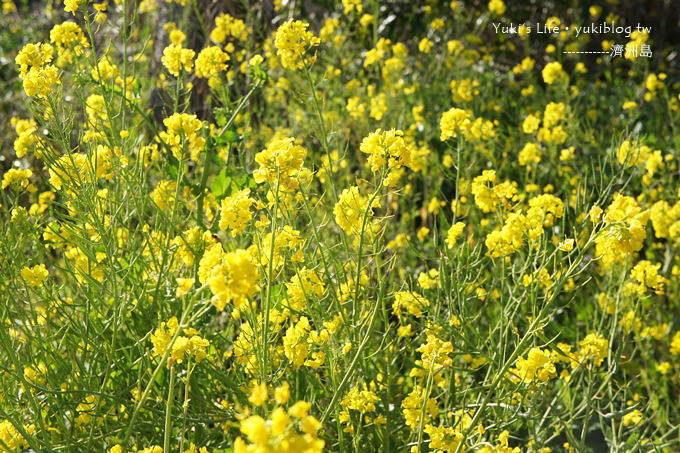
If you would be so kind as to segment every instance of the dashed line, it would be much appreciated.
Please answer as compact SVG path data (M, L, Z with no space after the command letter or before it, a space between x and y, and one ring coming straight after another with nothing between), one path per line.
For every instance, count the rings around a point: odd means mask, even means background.
M608 54L611 52L605 51L565 51L562 53L570 53L568 54L574 53L593 54Z

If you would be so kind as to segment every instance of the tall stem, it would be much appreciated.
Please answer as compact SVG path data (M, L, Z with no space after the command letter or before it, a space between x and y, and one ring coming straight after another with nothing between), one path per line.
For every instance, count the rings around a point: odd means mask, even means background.
M260 382L264 381L266 370L268 354L268 347L267 349L271 298L271 291L273 275L273 265L275 245L276 222L279 200L280 172L277 180L274 198L275 198L275 203L272 217L270 239L269 261L268 266L268 273L266 293L264 308L265 312L264 323L262 338L263 351L262 354L263 359L262 363L262 367L260 375Z
M164 432L164 441L163 452L170 452L170 444L171 422L171 418L172 408L174 397L174 386L175 374L174 365L169 368L170 376L170 380L166 408Z

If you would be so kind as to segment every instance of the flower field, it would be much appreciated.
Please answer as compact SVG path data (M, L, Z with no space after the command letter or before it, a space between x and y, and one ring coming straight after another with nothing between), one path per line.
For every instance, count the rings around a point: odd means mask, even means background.
M646 11L645 2L563 2L318 0L314 1L108 0L3 0L0 27L0 452L200 453L357 452L680 452L680 91L677 16L662 8Z

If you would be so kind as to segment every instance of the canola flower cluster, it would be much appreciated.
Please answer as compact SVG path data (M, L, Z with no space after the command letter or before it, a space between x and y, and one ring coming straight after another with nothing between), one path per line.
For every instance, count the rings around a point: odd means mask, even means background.
M189 73L192 71L193 65L193 60L196 52L191 49L184 48L177 44L172 44L164 49L163 56L161 61L170 74L176 77L179 77L182 70Z
M176 113L171 116L163 120L166 130L159 133L160 138L170 149L174 156L178 159L183 159L186 155L185 150L187 151L190 159L198 162L200 153L203 149L206 142L205 138L201 136L202 123L194 114Z
M318 438L318 432L321 427L320 422L313 416L308 414L312 404L301 400L296 402L286 409L282 406L286 404L290 397L289 385L286 383L274 390L274 400L277 406L272 410L268 420L258 415L251 415L243 419L240 424L240 432L246 436L246 441L239 436L234 443L234 452L242 453L264 451L270 451L316 453L323 451L325 444L323 440ZM249 400L254 406L262 406L269 398L266 384L262 383L253 388Z
M151 337L151 341L154 348L153 352L154 356L163 357L168 353L167 359L167 363L169 367L182 363L186 355L191 356L196 362L200 362L207 357L206 349L209 345L209 341L200 337L195 329L187 328L182 329L184 333L190 336L177 335L179 324L177 318L175 316L166 322L161 323L161 326L155 330Z
M566 16L545 18L546 26L565 27L539 43L522 23L516 33L489 37L474 25L504 20L512 5L496 0L474 5L456 1L403 4L398 16L359 0L349 0L308 10L297 1L257 5L248 14L204 11L194 1L150 0L124 5L68 0L40 11L50 26L29 31L26 6L3 0L2 24L23 37L13 53L16 86L6 85L15 106L2 152L0 271L2 288L0 346L6 359L0 372L0 450L92 449L117 453L388 451L572 452L598 448L571 428L595 433L618 451L675 449L680 416L671 399L679 390L680 197L674 124L680 117L680 88L674 60L665 54L664 71L625 58L597 65L577 53L598 45L606 52L614 42L569 31L576 20ZM614 20L614 9L591 5L579 20ZM628 45L653 43L652 34L635 32Z
M313 58L305 58L305 54L307 50L320 44L320 39L307 29L309 25L297 20L289 20L283 24L277 29L274 43L276 47L277 53L281 60L281 64L284 68L293 69L301 69L304 65L312 62Z
M202 284L208 285L213 295L212 302L218 310L223 310L227 303L232 303L238 310L247 303L247 298L257 291L258 285L258 273L256 265L248 251L241 249L225 253L220 243L214 243L208 247L199 264L198 275L199 279Z
M54 86L61 83L58 68L51 63L54 57L54 49L50 44L44 43L39 43L35 44L27 44L19 53L15 59L16 64L19 68L19 75L22 80L25 93L28 96L43 99L52 91Z

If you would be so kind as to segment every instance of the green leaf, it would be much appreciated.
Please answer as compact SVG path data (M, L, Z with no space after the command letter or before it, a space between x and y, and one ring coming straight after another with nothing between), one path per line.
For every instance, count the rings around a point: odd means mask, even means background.
M255 188L257 185L251 175L245 174L237 178L234 178L234 182L239 190L241 189L248 188Z
M241 137L235 132L231 130L227 130L215 138L216 144L221 144L234 143L240 141Z
M225 109L221 108L215 110L214 115L215 113L215 119L218 126L222 127L226 124L227 120L227 113Z
M222 197L227 191L231 185L232 179L231 177L227 176L227 169L225 166L218 175L212 180L211 187L213 194L218 198Z
M170 164L167 168L168 173L174 181L175 180L176 180L178 173L178 169L176 165Z
M225 164L223 160L219 158L218 153L219 152L208 152L207 155L210 160L219 167L221 167Z

